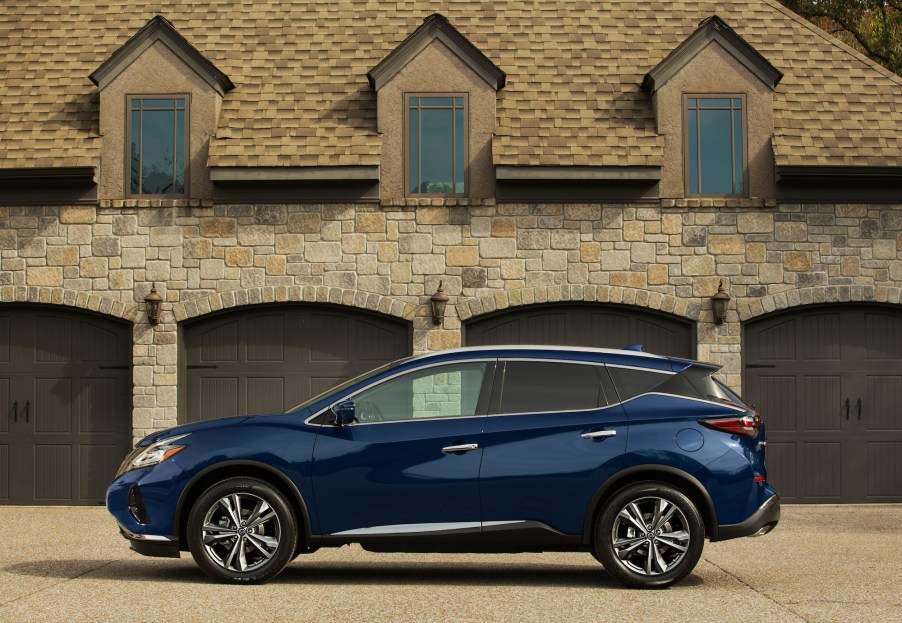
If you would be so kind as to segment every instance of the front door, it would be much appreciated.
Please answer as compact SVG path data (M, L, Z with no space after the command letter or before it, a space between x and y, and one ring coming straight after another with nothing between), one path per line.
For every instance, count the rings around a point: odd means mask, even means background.
M356 422L346 426L323 425L314 449L314 484L319 528L322 535L355 536L397 536L449 532L479 532L480 508L477 482L482 454L482 432L493 361L471 361L427 367L404 373L349 397L355 404Z

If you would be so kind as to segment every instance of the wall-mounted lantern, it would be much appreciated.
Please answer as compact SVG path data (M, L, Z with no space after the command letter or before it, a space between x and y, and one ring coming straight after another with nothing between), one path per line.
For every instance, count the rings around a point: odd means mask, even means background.
M155 326L159 324L160 320L160 315L163 299L157 292L154 282L148 295L144 299L147 316L151 325Z
M437 291L435 293L430 299L432 310L433 324L437 326L443 323L446 308L449 297L444 292L442 288L442 281L440 281Z
M725 321L727 312L727 305L731 298L725 291L723 287L723 280L721 280L716 294L712 296L712 302L715 320L716 324L721 324Z

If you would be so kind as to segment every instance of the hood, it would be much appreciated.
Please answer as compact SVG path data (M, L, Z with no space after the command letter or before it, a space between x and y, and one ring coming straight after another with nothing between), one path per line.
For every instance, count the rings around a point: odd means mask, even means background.
M238 424L252 416L234 416L232 417L222 418L187 424L157 431L146 436L137 443L135 447L141 447L149 445L157 440L177 435L226 427Z

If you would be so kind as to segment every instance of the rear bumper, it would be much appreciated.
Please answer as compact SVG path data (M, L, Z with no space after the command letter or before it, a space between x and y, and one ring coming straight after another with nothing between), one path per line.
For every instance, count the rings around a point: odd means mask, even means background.
M719 541L748 536L760 536L769 532L778 524L780 517L780 504L779 495L775 494L769 498L746 520L737 524L719 525L717 533L717 540Z

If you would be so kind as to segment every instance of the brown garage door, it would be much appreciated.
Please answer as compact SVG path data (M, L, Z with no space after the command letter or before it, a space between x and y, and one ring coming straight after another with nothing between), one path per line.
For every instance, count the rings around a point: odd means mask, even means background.
M294 405L349 378L411 353L411 337L408 323L380 315L331 306L284 306L274 305L239 309L189 324L184 329L183 385L184 391L180 404L185 405L181 421L190 422L234 415L283 412Z
M120 462L127 452L131 441L131 332L128 324L74 311L36 307L0 307L0 404L4 409L0 424L0 504L96 504L101 502Z
M902 310L889 307L852 305L816 307L782 314L750 323L745 330L745 398L760 408L768 430L767 456L769 477L786 501L812 503L868 502L902 502Z
M470 321L464 326L464 339L468 346L511 344L535 344L619 348L633 344L643 344L643 351L662 355L692 358L695 353L694 323L679 318L634 307L596 304L548 304L530 306L504 311Z

